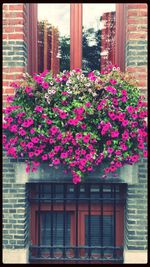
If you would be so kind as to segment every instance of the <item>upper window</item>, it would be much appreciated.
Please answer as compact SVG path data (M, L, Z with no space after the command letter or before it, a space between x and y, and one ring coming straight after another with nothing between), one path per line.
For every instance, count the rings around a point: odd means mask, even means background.
M32 71L30 68L30 73L35 72L35 64L33 63L37 61L37 72L42 72L46 69L50 70L54 75L61 71L79 67L87 72L96 69L100 70L106 67L109 63L118 64L123 71L124 53L124 20L123 22L124 14L124 4L84 4L86 3L80 4L66 4L62 4L30 4L30 15L29 18L30 24L34 24L34 26L29 25L29 39L31 35L35 40L29 40L29 49L30 47L29 58L29 63L32 61ZM34 6L34 13L38 14L33 16L33 8ZM35 33L37 28L37 36Z

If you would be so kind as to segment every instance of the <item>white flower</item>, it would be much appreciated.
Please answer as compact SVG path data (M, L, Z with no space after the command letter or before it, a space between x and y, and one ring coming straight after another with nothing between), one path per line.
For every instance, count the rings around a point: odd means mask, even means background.
M83 74L81 74L81 78L84 78L86 76Z
M91 93L92 91L91 87L89 90L88 88L88 92Z
M85 86L90 87L90 83L86 83L88 84L85 84Z
M50 85L53 85L53 82L51 80Z
M112 69L113 71L116 70L116 67L113 67Z
M45 98L49 98L49 95L47 94L45 94Z

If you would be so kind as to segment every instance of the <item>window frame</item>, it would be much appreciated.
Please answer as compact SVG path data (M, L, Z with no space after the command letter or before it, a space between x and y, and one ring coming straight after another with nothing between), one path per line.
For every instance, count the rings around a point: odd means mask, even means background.
M83 8L83 3L70 3L70 69L81 68L82 70L82 28ZM28 58L27 71L31 74L37 71L38 67L37 54L37 40L37 21L38 3L34 4L30 3L32 4L28 4L28 26L27 24L28 32ZM116 38L115 53L114 64L116 64L120 67L121 71L125 71L125 46L126 34L125 36L126 30L125 20L126 14L126 8L125 4L121 3L116 3ZM32 38L29 37L32 36Z

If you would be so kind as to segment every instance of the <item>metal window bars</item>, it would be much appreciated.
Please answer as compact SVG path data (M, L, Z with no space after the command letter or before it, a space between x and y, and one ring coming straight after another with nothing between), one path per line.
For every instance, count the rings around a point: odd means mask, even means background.
M90 183L73 185L72 183L52 183L45 182L41 183L28 183L29 191L28 199L30 204L31 219L33 221L30 227L31 239L29 258L30 263L49 263L53 262L62 263L93 263L123 263L123 231L118 230L123 228L123 218L122 213L125 202L126 196L126 184ZM44 226L42 218L42 213L47 213L49 218ZM59 221L56 222L56 214L59 214ZM92 221L96 226L97 228L92 227ZM60 238L56 241L55 235Z

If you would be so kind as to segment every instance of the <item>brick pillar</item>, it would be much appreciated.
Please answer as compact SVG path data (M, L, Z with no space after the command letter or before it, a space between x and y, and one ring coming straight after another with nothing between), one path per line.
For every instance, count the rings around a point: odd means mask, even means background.
M128 185L127 198L126 212L125 229L125 244L124 263L147 263L147 256L146 252L147 246L147 161L142 158L138 166L138 184L132 185ZM147 95L147 4L126 4L126 66L126 70L134 75L138 82L138 85L141 90L141 93Z
M13 90L10 86L10 82L20 80L21 76L22 78L22 73L26 72L27 70L27 49L28 51L27 42L27 4L3 4L3 98L4 102L5 102L7 95L13 95Z
M28 238L29 232L28 213L26 191L26 185L22 184L16 183L13 159L8 158L4 154L3 171L3 263L28 263ZM27 4L20 3L15 4L3 4L3 94L4 108L6 104L5 102L7 95L13 95L13 90L10 86L11 82L19 80L27 69L27 26Z

